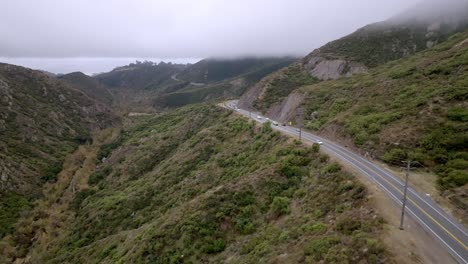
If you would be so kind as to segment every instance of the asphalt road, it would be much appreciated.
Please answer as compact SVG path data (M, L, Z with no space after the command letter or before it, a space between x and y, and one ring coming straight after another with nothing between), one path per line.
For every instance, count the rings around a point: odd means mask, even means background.
M425 195L417 193L413 188L409 187L407 192L406 215L412 217L436 239L443 245L458 263L468 264L468 236L467 229L446 213L429 197ZM402 205L404 183L395 176L372 162L357 154L335 143L307 132L302 131L302 140L312 142L322 141L321 150L334 157L348 163L366 176L374 183L396 203L400 206ZM241 114L258 122L263 123L267 121L264 117L258 119L258 114L237 108L237 100L226 102L225 106ZM299 133L295 127L287 126L277 126L272 125L273 129L277 130L289 135L297 137Z

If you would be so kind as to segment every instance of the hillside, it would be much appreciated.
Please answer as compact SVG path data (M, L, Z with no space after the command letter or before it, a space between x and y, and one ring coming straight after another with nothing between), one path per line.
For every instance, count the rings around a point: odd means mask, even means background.
M295 123L303 123L305 128L316 131L325 136L348 142L373 156L391 164L397 163L407 158L418 161L420 165L435 171L439 176L437 184L444 195L449 196L453 203L466 215L468 208L466 197L466 188L468 181L468 111L468 52L468 31L451 36L449 40L430 49L416 54L410 57L391 62L371 70L367 73L331 81L326 81L302 87L297 91L301 98L295 111L303 114L296 117Z
M28 204L31 198L38 198L41 194L41 187L45 182L53 181L60 170L65 156L73 151L79 144L83 144L91 140L91 130L105 127L115 122L115 117L109 111L107 107L93 100L81 92L70 87L54 78L41 72L7 64L0 64L0 190L0 208L2 212L0 219L0 237L9 231L20 210Z
M59 76L58 79L81 91L90 97L96 100L104 103L108 105L112 104L113 96L109 88L101 82L92 77L85 74L81 72L75 72Z
M111 88L116 88L134 90L141 90L149 87L160 86L171 81L171 76L179 72L186 67L186 65L180 64L164 63L166 62L155 63L146 61L142 62L136 62L126 66L118 67L111 71L94 76L98 81Z
M85 84L88 90L96 90L96 87L105 86L113 93L115 99L120 108L148 111L161 110L178 107L189 104L239 96L251 85L255 83L268 74L288 65L293 62L295 58L286 57L282 58L252 58L230 59L206 59L192 65L186 65L166 63L139 62L117 68L110 72L100 74L92 78L99 83L94 83L88 80L81 80L78 85ZM76 81L71 83L75 85Z
M248 58L228 59L204 59L192 65L181 72L177 77L184 80L196 83L203 83L216 82L257 71L264 68L278 64L282 64L285 66L296 59L287 57L283 58L260 58L246 57Z
M328 157L318 153L318 146L312 147L304 146L275 132L267 125L259 127L229 111L212 105L193 105L161 115L138 118L128 123L121 135L108 144L101 145L96 160L107 157L91 174L79 174L77 181L81 183L75 193L71 191L65 178L56 185L49 186L49 192L34 211L19 222L15 234L0 243L0 251L5 258L26 258L28 263L83 263L98 262L111 263L119 261L123 263L221 263L229 261L237 263L311 262L392 263L392 259L380 240L382 220L370 206L365 188L336 164L328 161ZM78 163L75 168L83 167Z
M153 105L161 107L179 107L187 104L208 101L219 100L222 98L230 98L239 96L244 93L247 88L256 83L268 74L287 66L295 61L295 58L284 57L286 58L251 58L223 60L217 59L203 60L189 67L175 77L180 81L175 84L162 89L158 92L153 101Z
M298 69L292 69L288 71L295 71L308 72L315 80L332 80L366 72L370 69L388 62L412 55L444 41L454 33L461 32L468 28L468 2L460 0L439 1L438 0L422 2L406 12L382 22L375 23L364 27L349 35L331 42L313 51L293 67ZM241 100L241 105L245 108L254 108L265 113L269 111L271 107L278 107L287 97L291 91L302 85L310 85L310 80L306 79L301 83L297 83L297 79L281 72L276 72L266 77L259 85L251 87L249 91Z

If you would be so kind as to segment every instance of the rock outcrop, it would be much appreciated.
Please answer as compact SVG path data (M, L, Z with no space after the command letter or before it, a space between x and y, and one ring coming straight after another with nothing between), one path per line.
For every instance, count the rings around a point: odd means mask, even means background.
M304 62L304 66L308 71L311 75L321 80L334 80L339 78L343 76L350 76L354 74L367 72L368 68L364 65L360 63L350 61L341 59L326 59L320 56L316 56Z

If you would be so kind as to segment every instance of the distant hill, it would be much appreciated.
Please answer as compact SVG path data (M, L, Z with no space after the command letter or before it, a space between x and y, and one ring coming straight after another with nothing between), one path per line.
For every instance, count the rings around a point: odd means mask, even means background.
M137 62L129 65L116 68L110 72L98 74L98 75L92 77L109 87L134 90L139 90L144 89L150 86L159 86L170 81L172 76L184 69L186 65L161 62L159 64L151 62Z
M258 71L265 68L282 63L294 61L296 58L260 58L246 57L248 58L228 59L208 59L202 60L182 71L178 76L178 78L197 83L206 83L215 82Z
M177 82L164 88L154 97L153 104L156 107L178 107L187 104L233 97L237 97L244 93L246 89L270 73L287 66L297 60L296 58L286 57L281 58L252 58L230 59L211 59L203 60L195 64L188 67L176 76Z
M78 89L90 97L107 104L111 104L113 99L112 93L110 91L108 86L94 78L87 75L81 72L75 72L59 76L58 79L68 84L73 87Z
M30 198L40 196L42 183L55 180L56 174L61 170L63 158L75 149L77 145L84 143L90 139L91 130L95 128L103 128L117 121L106 106L94 100L82 92L71 87L57 79L41 72L17 66L6 64L0 64L0 208L2 212L0 219L0 237L7 231L21 207L27 205Z

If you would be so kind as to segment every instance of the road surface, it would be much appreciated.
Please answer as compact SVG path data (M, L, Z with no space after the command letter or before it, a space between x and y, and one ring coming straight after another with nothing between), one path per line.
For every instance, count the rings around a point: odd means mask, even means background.
M428 196L417 193L413 188L409 187L407 194L406 213L412 217L437 239L459 263L468 264L468 240L467 229L446 213L434 202ZM382 168L361 156L333 142L320 137L308 132L302 131L302 140L313 143L319 141L323 142L320 148L332 156L346 162L365 175L395 202L400 206L402 205L403 191L404 183L398 178ZM259 114L237 108L237 100L225 102L224 106L258 122L262 123L267 121L264 117L258 118ZM294 127L278 125L271 128L292 136L298 136L298 129Z

